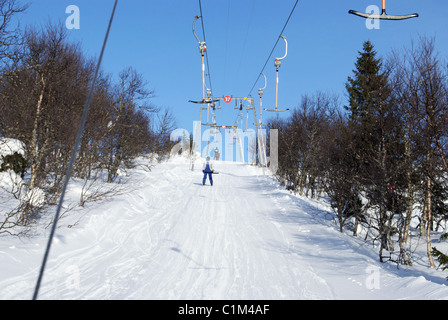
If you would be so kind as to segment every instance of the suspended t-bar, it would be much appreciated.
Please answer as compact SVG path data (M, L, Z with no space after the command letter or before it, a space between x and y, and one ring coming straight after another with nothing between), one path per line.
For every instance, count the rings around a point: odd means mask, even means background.
M192 27L193 33L198 42L199 46L199 50L201 54L202 58L202 100L205 104L206 97L205 99L205 66L204 55L206 51L207 50L205 41L201 41L198 37L195 32L195 24L198 19L202 17L200 16L195 16L195 18Z
M220 100L218 99L214 99L208 98L210 99L206 99L199 101L190 100L187 102L198 104L205 104L217 102Z
M405 15L388 15L386 12L386 0L382 0L382 13L380 14L374 14L364 13L352 10L349 11L350 14L353 14L364 18L371 19L392 20L403 20L417 17L419 16L417 13Z
M265 111L274 112L282 112L290 110L288 109L278 109L278 89L279 79L278 75L279 73L279 69L281 65L281 61L285 58L286 58L288 51L288 43L285 36L281 36L285 42L286 47L284 56L280 58L276 58L274 62L274 64L276 68L276 96L275 109L264 109Z
M267 84L267 79L264 73L262 73L262 74L264 78L265 84L263 88L259 88L258 91L258 93L260 97L260 124L262 124L262 97L264 90L265 88L266 90Z

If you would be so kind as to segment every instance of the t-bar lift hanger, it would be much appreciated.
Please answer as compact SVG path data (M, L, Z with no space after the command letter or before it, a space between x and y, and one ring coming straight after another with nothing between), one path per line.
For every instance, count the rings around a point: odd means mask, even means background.
M371 19L392 20L403 20L417 17L419 16L417 13L405 15L388 15L386 12L386 0L382 0L382 13L380 14L374 14L364 13L352 10L349 11L350 14L353 14L364 18Z
M205 81L205 65L204 56L207 50L206 43L205 41L201 41L197 35L195 31L195 25L196 21L200 18L203 18L200 16L195 16L195 18L192 27L193 33L198 42L199 46L199 52L201 53L202 61L202 100L200 101L194 101L190 100L189 102L193 103L204 104L215 102L218 100L213 100L209 98L207 99L206 100L205 93L205 88L206 90Z
M285 41L286 47L286 51L284 56L280 58L276 58L274 62L274 64L276 68L276 98L275 109L264 109L265 111L276 112L282 112L290 110L288 109L278 109L278 89L279 79L278 75L279 73L279 69L281 65L281 60L282 60L287 57L288 43L285 36L281 36L281 38Z
M267 86L267 79L265 74L263 72L262 74L264 78L265 84L263 88L259 88L258 91L258 92L260 99L260 125L262 125L262 109L263 111L262 104L262 97L264 92L264 88L265 90Z

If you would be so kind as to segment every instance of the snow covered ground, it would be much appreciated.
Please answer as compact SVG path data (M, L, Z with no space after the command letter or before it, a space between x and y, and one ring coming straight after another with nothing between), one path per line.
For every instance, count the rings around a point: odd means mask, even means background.
M339 233L328 212L329 208L325 202L292 196L268 175L264 175L262 169L238 163L217 162L214 167L221 173L214 176L215 186L202 186L200 169L190 172L188 162L180 158L158 165L150 172L140 167L134 169L127 187L133 190L101 203L92 203L82 210L76 210L60 221L40 291L39 299L276 299L448 299L447 273L426 268L422 262L411 268L379 263L376 249L349 235ZM0 299L31 299L47 240L47 233L29 238L0 237ZM199 159L196 168L201 167Z

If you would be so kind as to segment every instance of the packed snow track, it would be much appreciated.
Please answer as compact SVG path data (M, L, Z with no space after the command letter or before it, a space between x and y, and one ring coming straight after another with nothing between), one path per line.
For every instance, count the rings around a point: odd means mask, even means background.
M157 166L150 171L136 168L129 186L131 190L108 201L89 205L77 225L71 226L68 221L74 217L60 220L38 299L320 299L448 299L448 288L443 284L443 276L425 277L377 263L376 250L362 244L361 240L339 233L334 223L328 219L328 204L294 196L281 188L275 180L259 168L239 163L215 162L215 169L221 174L213 176L215 186L203 185L199 159L194 171L189 170L188 162L180 158ZM35 284L46 240L45 234L31 239L0 237L0 299L30 299Z

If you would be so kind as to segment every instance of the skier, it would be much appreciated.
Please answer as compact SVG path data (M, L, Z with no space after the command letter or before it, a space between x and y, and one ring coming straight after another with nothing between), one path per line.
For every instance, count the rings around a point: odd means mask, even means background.
M214 172L213 165L210 160L210 158L211 157L207 156L206 161L203 165L203 171L204 175L203 180L203 185L205 185L206 179L208 173L209 180L212 187L213 185L212 173Z
M216 147L214 151L214 160L219 160L220 155L218 147Z

